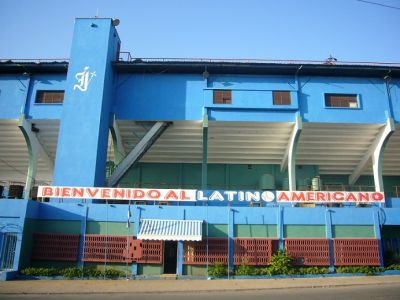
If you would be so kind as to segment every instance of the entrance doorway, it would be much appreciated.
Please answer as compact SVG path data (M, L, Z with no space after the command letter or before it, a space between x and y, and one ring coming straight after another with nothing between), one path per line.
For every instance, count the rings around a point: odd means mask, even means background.
M164 274L176 274L177 272L177 241L165 241L164 244Z

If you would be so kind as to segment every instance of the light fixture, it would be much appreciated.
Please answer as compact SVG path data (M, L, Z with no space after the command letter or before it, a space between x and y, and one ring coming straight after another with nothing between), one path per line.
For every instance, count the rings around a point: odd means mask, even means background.
M120 20L118 19L112 19L112 25L115 27L119 25L120 24Z
M210 74L209 73L207 70L207 66L205 66L205 69L203 73L202 72L203 79L208 79Z
M36 127L34 123L32 123L31 126L31 131L37 133L41 130L40 129Z

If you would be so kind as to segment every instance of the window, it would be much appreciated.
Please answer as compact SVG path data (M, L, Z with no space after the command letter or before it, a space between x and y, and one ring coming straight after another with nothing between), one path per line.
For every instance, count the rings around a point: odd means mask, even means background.
M328 107L334 107L353 108L358 108L358 106L357 95L353 94L325 94L325 105Z
M64 97L64 91L37 91L35 104L36 103L49 104L63 103Z
M291 96L290 91L273 91L273 104L276 105L291 105Z
M213 99L213 103L216 104L231 104L232 102L231 90L214 90Z

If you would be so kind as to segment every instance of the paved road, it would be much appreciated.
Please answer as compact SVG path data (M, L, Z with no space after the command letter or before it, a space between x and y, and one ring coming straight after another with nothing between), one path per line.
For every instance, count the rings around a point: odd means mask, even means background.
M186 292L178 293L161 293L153 294L149 293L143 294L121 293L117 294L63 294L37 295L24 294L12 295L0 294L0 300L7 300L21 299L34 300L53 300L64 300L77 299L90 300L111 299L126 300L124 299L147 300L156 300L160 299L167 300L185 300L183 299L198 300L203 299L208 300L212 300L216 299L221 300L259 300L263 299L296 300L315 300L319 299L330 300L336 300L340 299L347 300L400 300L400 283L397 284L341 287L319 288L299 288L279 289L248 291L220 292L202 292L190 293Z

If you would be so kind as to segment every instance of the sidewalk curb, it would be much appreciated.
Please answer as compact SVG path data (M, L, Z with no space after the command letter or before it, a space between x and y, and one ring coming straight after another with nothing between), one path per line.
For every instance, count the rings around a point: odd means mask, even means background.
M195 286L183 286L182 289L177 289L174 286L171 290L162 288L153 290L149 289L141 290L134 286L128 285L124 285L121 287L113 287L118 290L111 290L106 287L106 290L102 291L102 289L95 290L96 284L102 284L98 282L92 285L84 292L82 292L82 288L78 291L62 290L62 287L56 288L54 292L50 291L42 291L44 288L49 287L47 283L38 289L40 290L27 291L26 286L20 291L4 291L4 288L8 285L7 283L0 285L0 295L61 295L66 294L73 295L98 294L128 294L132 293L139 294L155 294L168 293L172 294L193 293L216 292L230 292L241 291L245 292L274 290L285 289L304 289L327 288L353 287L357 286L374 285L380 286L389 285L400 285L400 279L394 280L390 276L388 281L384 281L378 280L374 281L369 280L365 282L351 282L347 283L343 282L331 283L323 283L307 284L307 282L296 282L296 278L288 282L283 282L277 283L281 280L276 278L275 284L266 286L256 286L252 288L247 286L240 286L244 283L242 282L229 281L231 286L226 286L227 282L224 282L224 286L220 288L215 288L215 286L199 288ZM81 285L85 285L85 281L80 281ZM21 285L23 285L24 281L20 281ZM30 284L34 284L34 282L27 282Z

